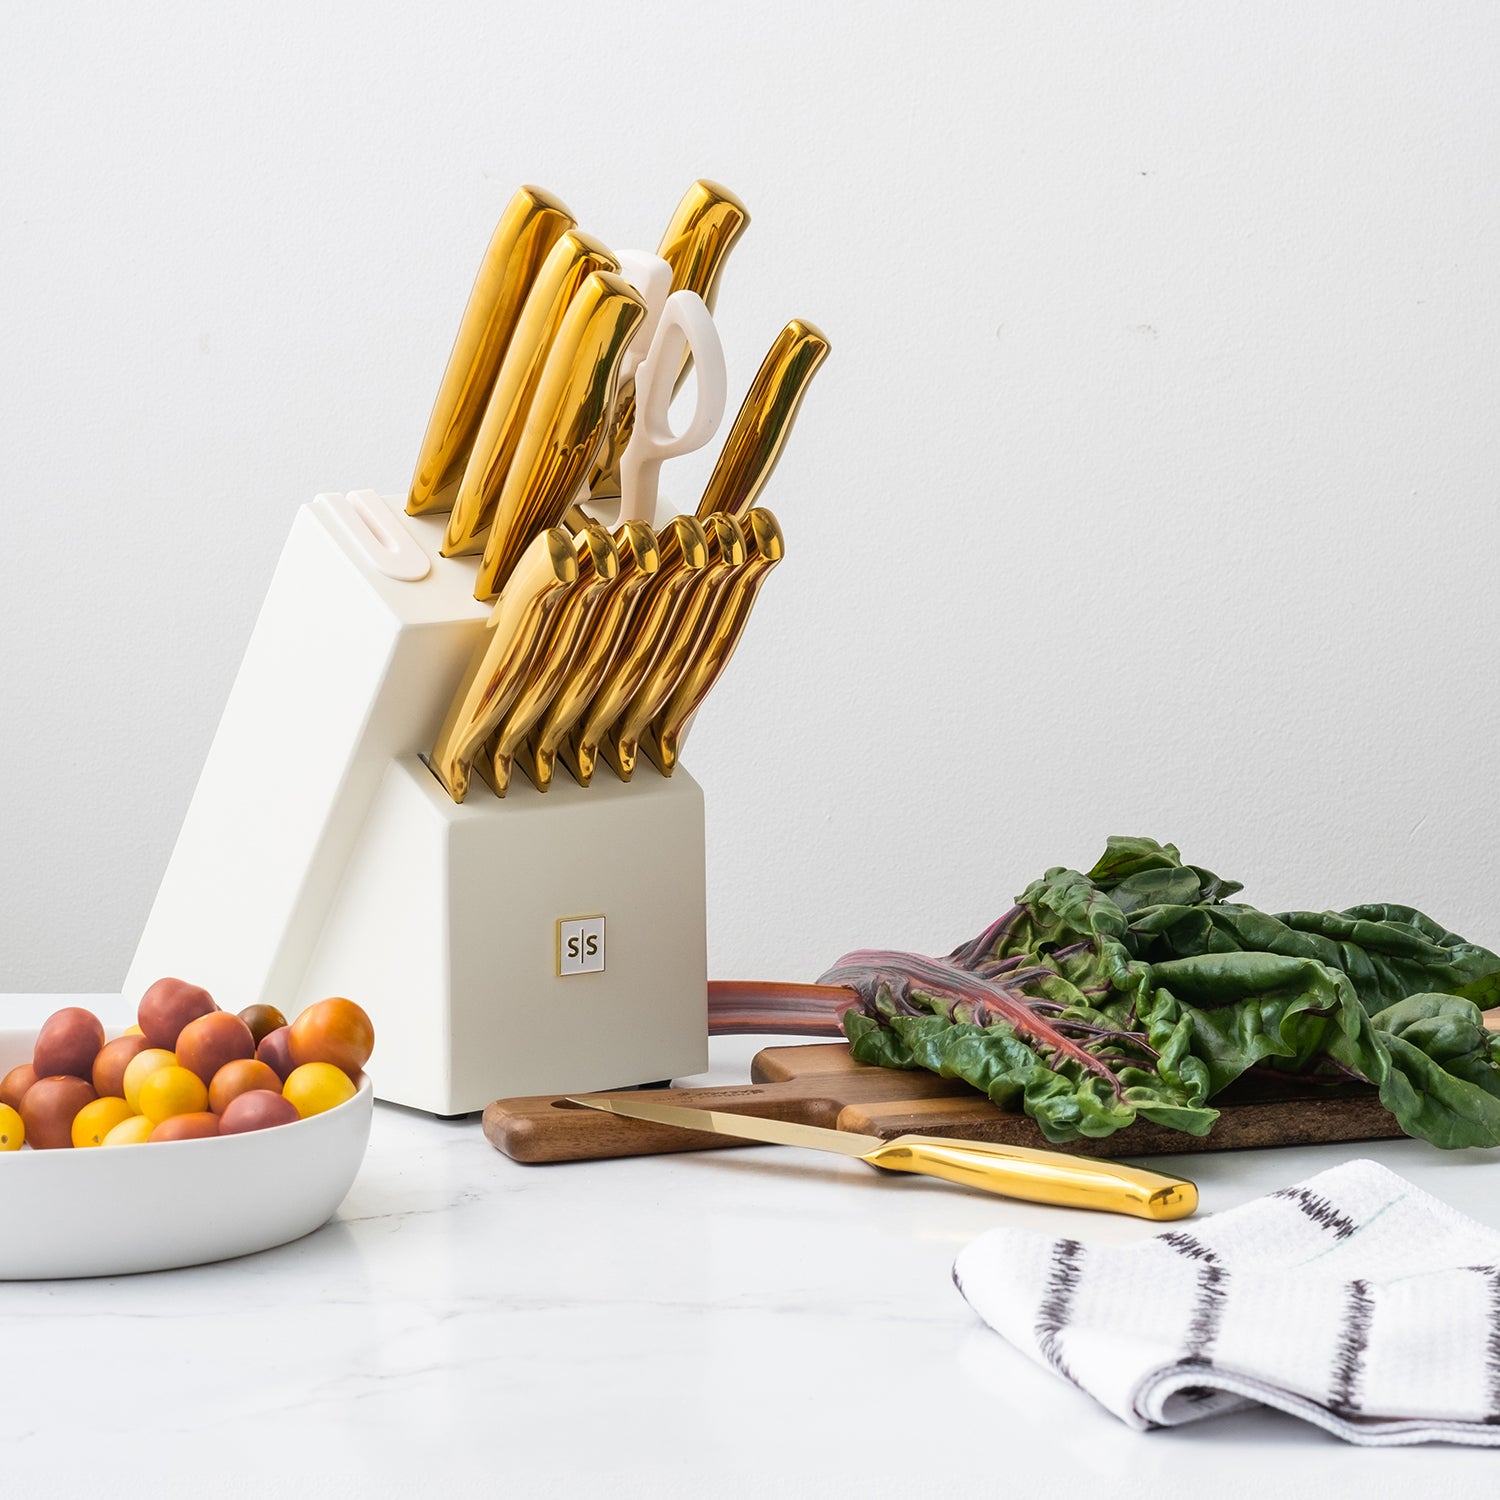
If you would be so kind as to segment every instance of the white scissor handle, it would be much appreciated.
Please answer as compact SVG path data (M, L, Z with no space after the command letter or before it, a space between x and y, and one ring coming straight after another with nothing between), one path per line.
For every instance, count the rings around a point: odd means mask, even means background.
M632 435L620 462L621 496L619 520L655 521L660 467L664 460L700 449L713 436L723 416L727 394L727 377L722 345L712 318L700 295L681 290L668 297L648 353L636 371L636 411ZM690 349L696 373L696 407L690 420L680 433L673 433L669 419L674 384Z

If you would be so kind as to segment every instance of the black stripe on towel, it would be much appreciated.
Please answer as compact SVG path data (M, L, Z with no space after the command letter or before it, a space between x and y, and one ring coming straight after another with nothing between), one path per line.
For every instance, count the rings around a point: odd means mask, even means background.
M1349 1283L1349 1294L1339 1338L1330 1385L1329 1406L1336 1411L1352 1414L1360 1410L1359 1391L1373 1314L1369 1283L1363 1279Z
M1058 1339L1070 1318L1083 1255L1083 1246L1073 1239L1061 1239L1054 1244L1048 1278L1036 1315L1035 1334L1039 1349L1048 1364L1062 1376L1077 1386L1078 1382L1063 1360Z
M1346 1239L1360 1226L1327 1200L1301 1187L1276 1190L1269 1196L1287 1199L1295 1203L1304 1214L1322 1227L1330 1229L1338 1240Z
M1227 1270L1214 1251L1187 1233L1173 1231L1160 1236L1161 1240L1179 1254L1198 1263L1197 1292L1184 1343L1183 1363L1211 1363L1211 1347L1217 1336L1224 1308Z
M1486 1278L1488 1289L1487 1316L1488 1326L1486 1344L1485 1367L1487 1397L1484 1421L1487 1425L1500 1425L1500 1267L1479 1265L1467 1268Z

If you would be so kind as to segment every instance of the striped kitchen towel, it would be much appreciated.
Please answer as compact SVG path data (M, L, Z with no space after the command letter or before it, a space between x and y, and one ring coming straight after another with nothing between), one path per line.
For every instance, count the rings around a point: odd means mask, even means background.
M1473 1221L1371 1160L1355 1160L1245 1205L1117 1249L1004 1228L986 1234L959 1254L953 1273L960 1291L989 1326L1135 1428L1171 1426L1259 1404L1300 1416L1353 1443L1387 1445L1435 1441L1500 1446L1500 1234Z

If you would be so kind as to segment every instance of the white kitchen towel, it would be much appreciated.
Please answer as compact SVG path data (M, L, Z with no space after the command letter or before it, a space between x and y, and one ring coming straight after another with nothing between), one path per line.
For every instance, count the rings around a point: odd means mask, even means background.
M954 1265L954 1281L975 1310L995 1331L1137 1429L1176 1425L1258 1404L1282 1409L1354 1443L1384 1445L1437 1441L1500 1446L1500 1234L1471 1220L1372 1160L1356 1160L1201 1222L1186 1220L1143 1242L1116 1249L1010 1229L994 1230L965 1248Z

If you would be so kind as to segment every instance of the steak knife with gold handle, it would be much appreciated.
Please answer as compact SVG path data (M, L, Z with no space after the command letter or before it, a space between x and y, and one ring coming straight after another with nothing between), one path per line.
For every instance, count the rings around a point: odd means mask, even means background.
M492 522L499 495L523 438L526 422L549 357L572 303L589 274L618 271L618 260L598 241L574 228L558 239L538 274L490 394L473 448L452 506L441 551L448 557L481 551Z
M493 234L466 306L424 437L409 494L407 513L416 515L450 508L480 427L492 386L515 332L527 297L549 252L562 234L574 226L573 216L560 201L536 187L523 187L512 197Z
M696 291L712 313L716 305L719 281L729 253L751 219L745 205L727 189L706 179L696 180L680 200L656 251L672 268L671 291ZM634 387L620 391L615 418L606 443L590 474L589 491L594 498L613 498L620 493L619 464L632 433L635 414ZM691 362L685 357L672 382L679 389Z
M650 665L613 726L606 733L600 748L606 759L623 781L630 781L635 768L640 735L666 701L686 667L704 622L709 618L722 591L747 558L743 530L734 518L716 513L703 522L707 544L707 562L666 621Z
M778 461L807 388L831 347L819 330L803 320L791 320L780 333L759 368L726 439L697 511L699 520L718 510L741 518L751 508Z
M626 521L613 534L619 562L619 573L604 593L588 623L585 636L563 681L516 761L538 789L547 792L553 779L559 747L598 689L623 640L626 626L640 596L660 567L660 554L654 530L642 521Z
M500 489L475 588L475 598L488 599L502 586L535 532L555 525L564 517L603 439L610 419L620 358L646 311L643 300L622 276L598 271L587 278L566 313L539 380L515 454Z
M640 736L640 746L663 774L670 776L676 767L681 739L690 720L722 674L742 635L762 585L785 553L781 529L770 511L756 507L743 519L747 557L723 590L718 608L700 633L692 653L667 702Z
M507 795L513 760L535 722L547 708L568 673L604 591L616 580L620 569L618 553L610 534L600 524L589 522L574 537L580 572L556 612L538 649L531 672L476 761L478 771L498 797Z
M685 589L691 586L708 561L708 544L704 526L693 517L678 516L657 530L660 565L627 621L622 640L601 683L570 734L558 745L558 753L579 784L588 786L595 771L601 741L635 693L662 642L663 631Z
M569 586L576 581L579 569L576 547L568 532L552 527L534 538L511 575L487 622L484 632L436 738L426 762L455 802L462 802L467 794L474 758L523 685L537 642Z

